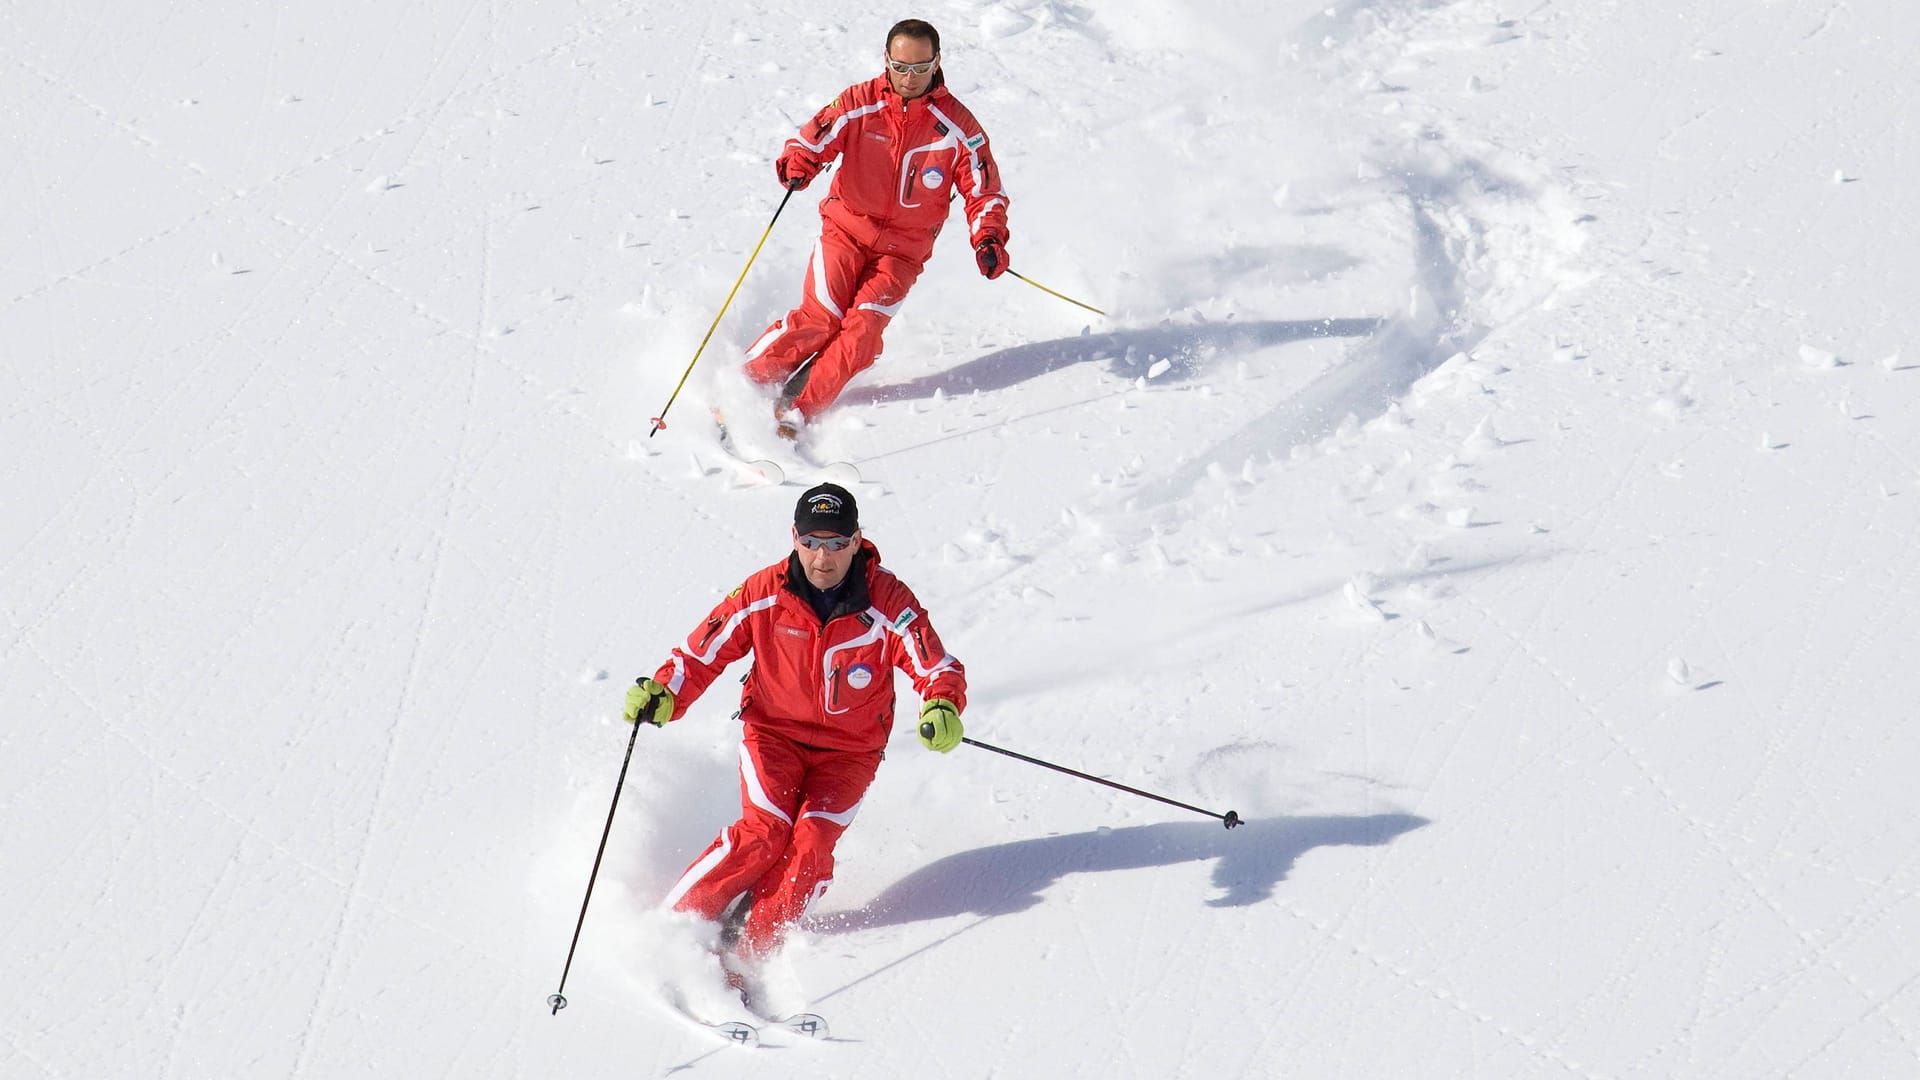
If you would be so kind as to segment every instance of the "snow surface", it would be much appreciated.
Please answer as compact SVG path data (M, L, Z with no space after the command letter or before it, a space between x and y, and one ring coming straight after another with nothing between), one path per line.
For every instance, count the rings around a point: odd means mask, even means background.
M779 219L664 433L646 434L778 203L769 162L784 134L842 85L872 75L889 13L853 3L145 5L77 2L0 9L0 601L0 1075L11 1077L1883 1077L1920 1075L1920 724L1920 357L1912 340L1920 13L1894 0L1519 0L932 1L954 87L988 126L1012 193L1014 269L1111 313L1101 320L1009 277L989 284L948 236L871 370L819 434L822 453L859 464L864 521L972 671L970 735L1249 820L1241 830L975 749L926 754L903 724L813 928L778 971L783 989L831 1017L836 1042L749 1052L724 1048L654 1007L656 985L688 974L685 940L650 907L734 807L730 696L640 740L559 1016L548 1013L626 741L619 697L725 590L780 552L797 487L738 486L699 415L748 340L796 296L817 189Z

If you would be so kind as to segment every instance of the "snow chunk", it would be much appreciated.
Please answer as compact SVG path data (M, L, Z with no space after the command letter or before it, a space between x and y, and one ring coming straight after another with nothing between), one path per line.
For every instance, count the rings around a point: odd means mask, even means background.
M644 285L639 296L622 304L620 310L622 314L649 319L659 319L667 314L665 307L656 296L652 285Z
M1343 596L1349 608L1360 614L1370 621L1386 622L1387 615L1374 600L1367 595L1375 585L1370 575L1361 575L1349 580L1343 588Z
M1411 425L1399 403L1394 402L1389 404L1386 410L1367 425L1380 432L1403 432L1409 430Z
M1034 20L1028 16L1003 6L996 6L988 10L981 18L981 30L983 37L989 40L1003 39L1023 32L1034 25Z
M1799 356L1803 364L1810 368L1817 369L1830 369L1840 366L1840 361L1837 353L1802 344L1799 349Z
M1489 413L1481 419L1462 444L1462 449L1469 452L1482 453L1497 450L1507 445L1506 441L1498 437L1492 427L1493 415Z
M1453 639L1441 636L1425 619L1416 619L1412 628L1416 651L1424 653L1434 653L1443 652L1459 655L1469 652L1469 647Z
M1155 570L1166 570L1173 566L1174 562L1160 542L1156 539L1146 544L1143 550L1146 560Z
M1695 400L1688 391L1685 381L1670 387L1655 396L1648 409L1655 414L1670 418L1675 417L1694 406Z
M1444 393L1464 397L1492 392L1482 383L1491 373L1465 352L1457 352L1447 360L1419 380L1415 385L1416 396L1422 397Z

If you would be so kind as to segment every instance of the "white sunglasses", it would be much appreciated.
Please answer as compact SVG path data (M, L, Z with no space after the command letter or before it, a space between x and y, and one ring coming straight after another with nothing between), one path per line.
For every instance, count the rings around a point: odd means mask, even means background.
M886 60L887 66L893 73L904 76L909 75L919 76L929 74L938 62L938 56L927 61L918 63L909 63L893 60L890 56Z

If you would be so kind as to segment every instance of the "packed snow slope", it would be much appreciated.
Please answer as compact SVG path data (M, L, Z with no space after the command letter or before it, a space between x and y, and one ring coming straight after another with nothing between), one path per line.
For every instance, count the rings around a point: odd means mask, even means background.
M1920 364L1912 340L1920 13L1892 0L1213 1L935 0L911 12L850 3L161 5L77 1L0 9L0 687L0 1074L10 1078L463 1077L1888 1077L1920 1072L1920 834L1910 779L1920 759ZM1242 829L973 748L931 755L902 726L814 922L783 963L785 989L833 1020L834 1042L737 1052L660 1011L657 986L692 976L655 901L734 808L732 696L639 738L560 1014L549 1012L627 739L619 698L728 588L781 553L798 485L742 487L701 418L745 343L797 296L821 187L794 199L772 230L662 433L646 434L779 204L770 162L785 134L844 85L876 74L885 26L911 13L941 26L950 85L987 124L1013 196L1013 267L1109 314L1100 319L1013 278L987 283L949 234L870 370L815 434L821 456L855 461L866 528L971 670L971 736L1248 820Z

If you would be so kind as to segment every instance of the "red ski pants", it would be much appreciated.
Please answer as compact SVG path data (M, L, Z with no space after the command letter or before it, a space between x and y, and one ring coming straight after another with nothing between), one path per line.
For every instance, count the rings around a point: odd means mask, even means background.
M772 952L831 883L834 846L853 819L881 761L881 752L820 750L748 729L740 748L741 814L688 868L666 900L672 908L716 920L744 892L752 902L740 938L741 950L752 956Z
M884 332L924 267L924 260L884 253L860 241L831 217L823 217L821 232L809 262L801 304L767 328L748 350L745 370L749 378L761 384L782 384L810 357L816 357L794 406L810 421L830 406L853 376L871 366L882 352Z

